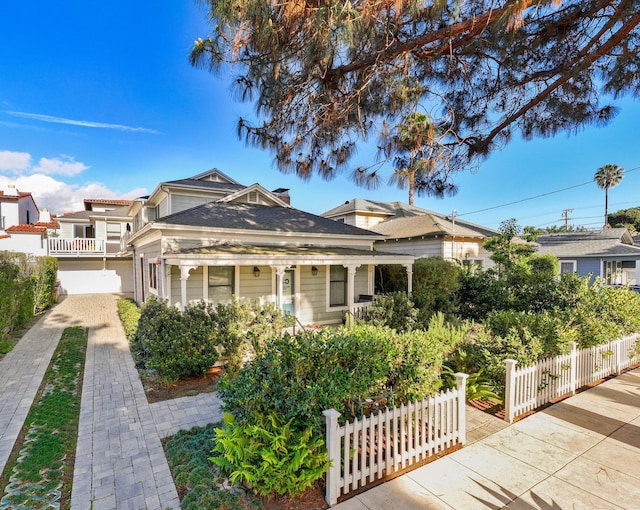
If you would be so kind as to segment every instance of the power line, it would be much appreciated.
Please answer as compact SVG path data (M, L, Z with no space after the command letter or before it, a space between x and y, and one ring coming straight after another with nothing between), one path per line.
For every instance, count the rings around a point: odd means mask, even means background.
M474 211L458 214L458 217L466 216L505 207L516 204L559 193L591 184L595 181L592 178L592 180L579 184L574 185L564 188L548 192L514 201ZM640 169L640 166L624 171L623 175L627 174Z

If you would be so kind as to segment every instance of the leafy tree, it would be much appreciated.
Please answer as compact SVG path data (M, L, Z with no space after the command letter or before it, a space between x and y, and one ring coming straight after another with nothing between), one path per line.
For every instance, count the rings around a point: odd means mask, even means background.
M622 227L627 228L632 235L635 235L640 232L640 207L636 207L617 211L610 214L609 217L609 223L614 227Z
M499 234L486 239L482 246L492 253L491 259L497 264L499 273L513 265L517 259L528 256L535 251L535 247L531 244L536 238L536 234L531 227L527 227L523 230L518 224L515 218L502 221L499 227ZM519 237L522 241L517 241Z
M600 188L605 190L605 202L604 225L606 228L609 224L608 217L608 192L611 187L615 187L621 182L624 173L624 169L614 164L606 164L597 170L594 176L595 181Z
M393 125L421 106L445 135L434 142L446 157L436 159L436 174L444 179L502 146L516 134L528 139L575 131L588 124L605 125L617 111L606 98L638 94L640 82L638 58L640 12L636 2L625 0L491 0L415 2L361 2L284 0L278 3L261 0L204 0L209 10L212 34L195 41L190 61L219 73L228 64L238 73L235 81L240 99L254 103L257 119L239 118L238 132L248 143L273 151L278 169L308 179L314 174L329 178L348 166L358 142L377 132L383 121Z

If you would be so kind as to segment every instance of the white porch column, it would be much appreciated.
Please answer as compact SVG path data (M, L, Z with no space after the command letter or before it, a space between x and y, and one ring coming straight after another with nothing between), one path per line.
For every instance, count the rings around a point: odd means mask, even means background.
M405 264L405 267L407 272L408 282L408 286L407 290L408 296L411 296L412 292L412 277L413 273L412 268L413 264Z
M279 310L283 311L283 298L282 300L283 292L283 282L286 266L276 266L274 267L276 274L276 305Z
M187 281L190 275L190 271L197 268L194 266L182 266L181 264L180 269L181 293L181 297L180 310L184 311L187 301Z
M351 314L354 310L355 296L355 277L356 271L359 265L346 265L343 267L346 267L348 272L347 289L347 295L348 309Z

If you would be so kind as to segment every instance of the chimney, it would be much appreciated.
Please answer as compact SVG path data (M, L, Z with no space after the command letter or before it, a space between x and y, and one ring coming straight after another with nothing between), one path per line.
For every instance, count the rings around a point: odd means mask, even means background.
M39 217L39 223L49 223L52 221L50 212L49 212L47 208L43 208L40 212Z
M6 196L18 196L18 191L15 186L14 184L9 184L5 193Z
M284 202L289 205L291 204L290 200L289 189L287 188L278 188L272 191L272 193L276 195L278 198Z

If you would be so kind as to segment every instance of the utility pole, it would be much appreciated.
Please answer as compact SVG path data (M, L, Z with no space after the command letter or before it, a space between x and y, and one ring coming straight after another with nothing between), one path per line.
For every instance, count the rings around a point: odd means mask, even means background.
M564 221L564 225L565 231L568 231L569 215L572 211L573 213L573 209L564 209L562 212L562 217Z

